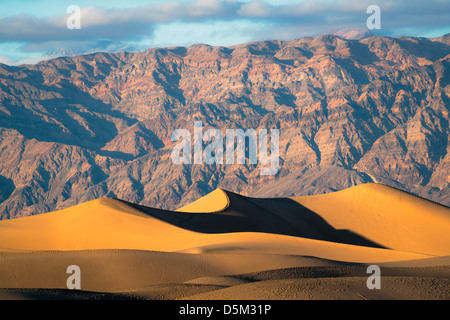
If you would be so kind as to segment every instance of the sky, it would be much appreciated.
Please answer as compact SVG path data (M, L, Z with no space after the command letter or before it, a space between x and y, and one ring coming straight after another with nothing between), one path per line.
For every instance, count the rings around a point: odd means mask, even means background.
M380 9L381 29L370 30L373 34L394 37L402 36L437 37L450 33L450 0L255 0L175 0L169 1L149 0L0 0L0 63L15 65L34 63L57 56L82 54L96 52L141 51L155 47L188 46L197 43L226 46L254 41L271 40L292 40L308 36L314 36L344 29L368 30L367 21L374 12L367 12L368 6L377 5ZM80 28L68 28L68 24L78 21ZM73 6L79 8L79 20L73 10L68 10Z

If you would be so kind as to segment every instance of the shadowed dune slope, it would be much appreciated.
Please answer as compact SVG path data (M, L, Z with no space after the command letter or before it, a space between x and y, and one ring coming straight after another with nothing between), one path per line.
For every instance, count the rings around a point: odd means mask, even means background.
M28 250L35 251L62 251L120 249L193 253L251 253L305 255L348 262L384 262L419 259L431 256L450 255L450 216L449 209L393 189L377 185L366 185L328 195L287 199L262 199L248 198L229 192L218 190L193 204L174 212L153 209L113 199L100 199L51 213L0 222L0 248L4 251Z
M296 197L292 199L320 216L335 229L346 229L356 234L361 235L382 246L399 250L444 256L450 254L450 209L446 207L399 190L381 184L366 184L330 194L319 195L306 197Z

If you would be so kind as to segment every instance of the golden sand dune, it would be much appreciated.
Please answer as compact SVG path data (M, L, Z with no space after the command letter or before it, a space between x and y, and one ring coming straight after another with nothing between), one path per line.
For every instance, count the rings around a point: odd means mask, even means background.
M369 184L326 195L278 199L264 199L250 198L219 189L199 200L174 212L153 209L113 199L100 199L55 212L0 222L0 288L10 288L0 292L0 297L30 297L37 293L26 290L41 290L36 294L55 295L42 289L65 290L65 267L76 263L83 271L83 290L111 294L124 294L128 297L161 298L212 298L238 296L235 290L256 292L254 298L265 292L267 285L284 286L289 276L281 276L286 269L305 270L320 272L321 267L333 268L322 275L335 274L336 278L353 278L355 283L361 282L361 266L352 263L374 264L397 263L396 268L406 266L413 261L429 261L424 269L435 279L449 277L447 256L450 256L450 209L383 185ZM253 290L254 284L247 283L236 275L270 271L259 280L263 291ZM425 273L413 274L402 269L391 277L423 277ZM440 273L435 270L436 265L445 268ZM299 283L307 284L309 280L302 279ZM306 295L292 295L300 299ZM355 297L354 293L342 297ZM300 276L291 274L296 280Z
M393 188L378 184L366 184L331 194L292 198L297 202L319 215L329 223L335 229L346 229L362 236L384 247L400 250L435 255L450 255L450 209L435 203L398 190Z
M230 203L230 199L225 191L221 189L218 189L192 203L177 210L178 212L195 213L214 213L221 212L225 210L229 207Z
M118 249L143 250L169 252L203 253L208 252L249 252L312 255L328 259L361 262L373 262L415 259L435 255L450 255L450 238L446 236L450 230L450 214L445 214L448 209L430 204L427 212L418 215L410 211L403 213L414 218L414 228L403 230L397 220L392 220L391 216L399 215L402 209L399 205L390 211L389 207L382 213L371 209L369 205L375 205L370 193L365 197L368 205L344 210L346 204L342 199L350 198L345 192L356 195L377 187L370 185L345 191L342 197L331 194L313 202L317 197L290 199L252 199L221 190L216 191L179 212L170 212L139 206L113 199L100 199L51 213L0 222L0 247L9 250L58 251ZM305 207L318 205L321 216ZM440 225L426 226L429 221L434 222L440 213ZM417 243L417 247L403 247L398 244ZM216 213L217 204L224 209ZM412 198L410 202L416 201L421 205L421 200ZM209 206L214 210L210 213L205 213ZM385 189L387 199L391 189ZM185 212L189 207L197 212ZM341 224L334 227L329 221ZM424 236L418 238L418 232L422 232ZM335 204L336 198L343 203ZM424 225L421 230L416 227Z

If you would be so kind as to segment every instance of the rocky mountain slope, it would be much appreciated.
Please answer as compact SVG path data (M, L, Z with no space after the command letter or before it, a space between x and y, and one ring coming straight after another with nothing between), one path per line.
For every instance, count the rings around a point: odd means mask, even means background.
M163 209L176 209L219 187L249 196L280 197L326 193L369 182L380 182L450 206L450 145L449 141L450 79L450 35L434 39L373 37L360 40L346 40L328 35L287 42L277 41L256 42L226 48L196 45L190 47L158 48L138 53L94 54L43 61L35 65L9 66L0 64L0 218L5 219L47 212L106 196ZM175 144L170 138L174 130L182 128L192 131L195 120L201 120L205 126L221 129L280 129L280 168L276 176L261 176L260 165L175 165L169 157Z

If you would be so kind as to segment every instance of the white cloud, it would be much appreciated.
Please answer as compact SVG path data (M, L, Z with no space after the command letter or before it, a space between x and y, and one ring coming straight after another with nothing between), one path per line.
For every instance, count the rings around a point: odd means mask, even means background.
M270 16L272 10L269 4L261 2L251 2L250 3L243 5L240 9L239 8L238 15L248 17L260 17L258 18L266 17Z
M0 16L0 43L13 42L21 42L23 51L29 53L33 50L50 51L58 47L77 47L87 52L91 49L100 49L99 41L110 41L106 49L128 43L151 42L155 35L155 30L159 30L158 38L164 38L160 31L169 25L181 26L180 34L184 35L180 41L187 43L194 39L198 41L199 30L202 24L206 30L214 23L215 43L222 41L230 42L230 34L238 39L262 40L273 39L287 40L307 35L313 35L341 28L363 28L367 18L366 8L372 4L377 4L382 9L382 34L396 36L407 30L415 30L416 34L429 34L436 30L446 30L450 33L450 1L434 0L423 1L417 0L362 0L358 1L346 0L314 0L277 2L273 1L215 0L203 0L189 1L176 0L139 7L122 8L106 8L98 6L81 7L81 30L68 30L66 26L67 14L63 13L52 17L38 17L30 15ZM257 29L239 28L241 21L257 24ZM230 25L233 21L238 26L230 33ZM208 38L198 42L209 42ZM4 57L11 57L3 52ZM193 30L190 34L187 30Z
M382 10L383 25L393 27L412 27L417 29L436 27L450 27L450 1L430 0L425 3L419 0L407 1L383 1L363 0L359 1L341 0L337 1L325 0L310 0L302 1L297 4L288 3L280 5L276 5L263 1L252 1L248 2L233 0L197 0L193 2L179 1L166 2L143 7L123 8L106 8L91 6L81 8L82 29L75 32L66 29L67 13L48 18L39 18L28 15L20 15L0 18L0 41L38 41L94 39L102 38L126 40L146 35L157 25L179 21L189 23L200 23L213 20L218 21L237 21L242 19L262 21L277 27L277 25L308 28L312 27L333 29L337 27L330 22L335 21L352 24L365 22L367 5L378 3Z

